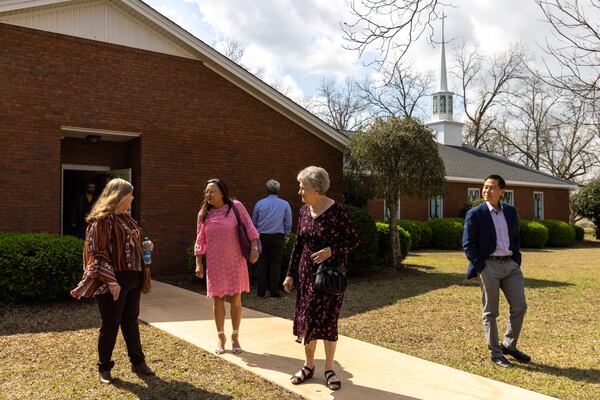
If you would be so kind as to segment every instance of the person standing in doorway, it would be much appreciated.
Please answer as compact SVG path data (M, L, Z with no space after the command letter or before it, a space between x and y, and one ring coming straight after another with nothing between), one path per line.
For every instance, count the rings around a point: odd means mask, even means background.
M486 342L491 353L491 361L496 365L507 368L513 365L504 355L509 355L521 363L530 363L530 356L518 350L517 345L527 307L524 290L524 278L520 267L521 263L519 221L517 209L500 201L505 191L505 181L500 175L490 175L485 179L482 192L485 201L480 205L469 210L466 215L463 236L463 247L469 262L467 278L477 277L481 287L483 308L483 325ZM510 306L508 325L503 342L499 344L497 321L500 289L504 294Z
M288 202L278 197L280 183L272 178L266 184L267 197L257 202L253 210L252 219L254 226L259 230L262 247L262 252L259 259L257 291L258 297L265 297L267 288L271 297L280 297L280 287L287 271L287 266L283 269L282 263L284 250L292 225L292 215L291 208Z
M87 226L86 218L98 198L96 194L96 186L92 181L87 181L85 187L85 192L77 197L72 214L72 226L74 235L84 240Z

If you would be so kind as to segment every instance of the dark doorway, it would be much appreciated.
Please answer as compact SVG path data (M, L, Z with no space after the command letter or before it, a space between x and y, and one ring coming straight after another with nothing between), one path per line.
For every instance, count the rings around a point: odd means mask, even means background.
M100 171L63 170L63 215L62 219L63 235L80 236L77 221L73 221L76 204L80 197L85 195L85 187L88 182L95 184L95 191L96 195L100 195L106 184L106 172ZM76 226L72 226L74 222Z

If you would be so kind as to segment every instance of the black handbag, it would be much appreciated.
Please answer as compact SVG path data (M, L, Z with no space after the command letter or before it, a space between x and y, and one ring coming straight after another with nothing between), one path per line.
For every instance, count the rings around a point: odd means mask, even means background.
M314 274L314 286L315 290L332 295L340 295L344 293L347 287L347 279L345 275L337 264L327 263L322 263L318 265L317 271Z
M246 259L250 259L251 249L251 244L246 231L245 227L241 221L237 208L232 204L232 208L236 217L237 221L237 225L238 237L242 254ZM257 237L257 246L259 254L261 253L262 247L259 239Z

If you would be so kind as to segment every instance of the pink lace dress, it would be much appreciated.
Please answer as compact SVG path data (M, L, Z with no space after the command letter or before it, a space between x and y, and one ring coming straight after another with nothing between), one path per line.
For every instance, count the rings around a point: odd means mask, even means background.
M230 210L228 204L222 207L210 209L205 222L201 222L199 212L197 223L197 235L195 245L195 255L206 254L206 271L207 297L221 297L250 291L247 263L241 252L237 230L237 221L234 211ZM253 224L247 211L241 202L233 200L234 205L237 209L248 236L250 240L258 238L259 234Z

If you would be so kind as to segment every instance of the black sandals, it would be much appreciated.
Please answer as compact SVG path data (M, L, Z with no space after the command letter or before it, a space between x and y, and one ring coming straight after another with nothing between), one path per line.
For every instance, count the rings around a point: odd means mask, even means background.
M328 370L324 372L324 374L326 379L326 383L327 387L331 390L337 390L341 388L341 382L333 370Z
M314 374L314 367L312 368L306 367L308 366L303 366L302 368L291 377L291 383L297 385L302 383L306 380L312 378Z

